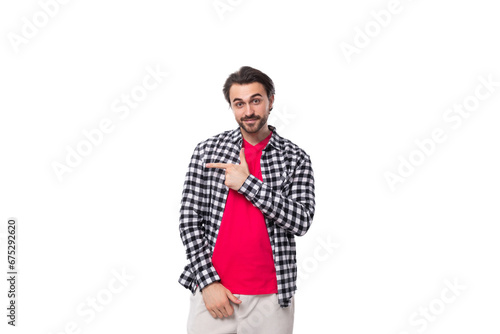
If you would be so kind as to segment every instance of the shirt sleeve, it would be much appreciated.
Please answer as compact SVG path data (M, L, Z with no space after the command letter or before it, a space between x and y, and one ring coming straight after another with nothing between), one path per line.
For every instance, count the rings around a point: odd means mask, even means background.
M298 164L284 187L289 189L287 196L271 187L254 176L250 174L238 191L242 194L268 218L272 220L280 227L298 236L302 236L308 231L313 219L315 208L315 194L314 177L310 159L308 155L304 154L303 159Z
M205 187L203 180L204 163L199 144L195 149L191 159L185 179L181 202L179 231L182 241L186 249L186 255L189 262L189 266L194 275L201 291L208 284L221 280L212 263L211 259L212 253L205 235L205 223L203 212L206 205L206 199L207 195L204 191Z

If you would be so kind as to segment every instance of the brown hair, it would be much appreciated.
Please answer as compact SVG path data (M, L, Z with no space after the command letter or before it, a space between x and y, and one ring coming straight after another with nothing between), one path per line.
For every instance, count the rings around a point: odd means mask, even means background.
M229 94L229 90L233 84L249 84L255 82L261 83L264 87L266 91L267 95L269 99L275 94L275 89L274 84L270 77L264 73L258 70L248 66L243 66L237 71L231 74L227 79L223 87L223 93L227 101L231 107L231 104Z

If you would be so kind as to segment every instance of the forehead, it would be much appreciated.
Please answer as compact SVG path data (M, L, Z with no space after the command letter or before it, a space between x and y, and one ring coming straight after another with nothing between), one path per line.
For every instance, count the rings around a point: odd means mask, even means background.
M235 99L240 99L245 100L251 97L256 94L260 94L264 97L268 96L264 87L261 83L257 82L252 82L254 83L239 85L241 84L233 84L230 89L229 92L230 101L233 101Z

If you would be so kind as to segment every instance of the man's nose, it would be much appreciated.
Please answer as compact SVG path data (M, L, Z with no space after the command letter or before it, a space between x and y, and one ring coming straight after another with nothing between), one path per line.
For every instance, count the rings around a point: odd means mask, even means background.
M251 105L252 104L246 104L245 111L245 116L250 116L254 114L254 111Z

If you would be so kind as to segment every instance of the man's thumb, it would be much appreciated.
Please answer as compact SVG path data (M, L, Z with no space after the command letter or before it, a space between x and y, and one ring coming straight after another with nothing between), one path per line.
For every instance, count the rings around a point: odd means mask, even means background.
M244 154L244 149L243 147L240 151L240 164L244 164L248 163L246 161L245 152Z
M243 302L236 297L228 290L226 292L229 299L233 302L237 304L241 304L239 303Z

